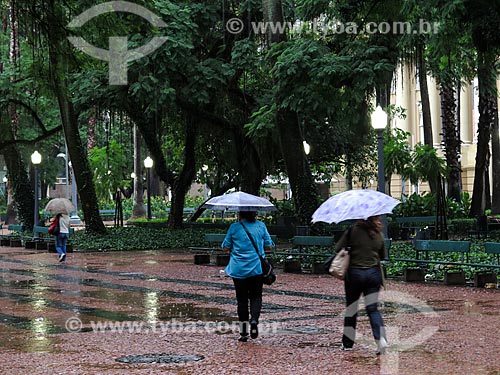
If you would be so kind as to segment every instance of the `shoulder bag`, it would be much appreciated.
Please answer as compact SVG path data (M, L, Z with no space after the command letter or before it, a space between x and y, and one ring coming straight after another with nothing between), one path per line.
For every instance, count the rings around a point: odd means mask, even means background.
M48 230L48 233L55 236L58 236L60 232L60 225L59 220L60 216L59 214L54 217L53 221L50 226Z
M331 275L341 280L344 280L350 261L350 248L349 244L350 240L350 236L352 227L347 230L346 241L347 245L340 250L336 255L333 255L328 258L323 265L323 268Z
M272 285L276 280L276 275L274 271L274 268L270 262L266 258L261 256L255 243L253 238L249 232L244 224L241 221L240 223L245 231L259 257L261 265L262 271L262 277L264 285Z

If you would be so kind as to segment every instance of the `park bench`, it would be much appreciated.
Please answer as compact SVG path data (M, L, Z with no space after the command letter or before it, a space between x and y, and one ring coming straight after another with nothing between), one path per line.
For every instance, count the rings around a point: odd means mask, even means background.
M422 216L420 217L397 217L396 222L401 229L405 229L409 231L411 235L415 235L417 230L421 228L426 226L430 228L434 228L436 221L436 216Z
M226 265L229 260L229 254L222 252L221 245L226 235L225 233L208 233L204 235L204 240L208 246L202 247L189 247L190 252L194 253L194 264L206 264L210 263L210 256L213 255L216 257L215 262L218 266ZM271 234L271 238L274 243L278 242L277 241L277 236Z
M485 253L490 254L495 254L497 259L497 264L500 265L500 243L490 242L486 242L485 245Z
M485 283L477 280L496 280L496 274L490 272L486 274L481 270L488 269L500 269L500 264L471 263L469 259L471 241L428 240L414 240L415 259L410 259L394 258L390 261L401 261L414 263L418 265L437 264L443 264L452 268L445 272L445 284L465 284L465 273L461 270L452 270L453 266L458 268L465 266L479 269L474 278L474 284L480 286ZM424 281L424 271L420 268L414 269L410 268L405 271L405 281ZM462 261L458 262L453 260L442 259L429 259L429 253L440 253L445 254L458 253L462 255ZM491 254L500 254L500 244L491 243L484 251ZM420 258L421 253L425 253L425 259Z
M103 220L114 220L114 219L116 215L116 210L114 209L100 209L99 212L99 214Z
M2 237L0 241L1 246L21 247L22 246L22 242L24 227L23 225L14 225L10 224L7 228L10 232L11 233L2 235Z
M48 231L49 227L41 226L35 226L33 230L33 238L25 242L25 248L32 248L38 250L47 250L50 252L56 252L55 245L55 236L49 234ZM73 252L72 247L68 242L67 247L67 252ZM70 235L74 233L74 228L69 228Z
M276 253L276 254L288 256L284 264L284 272L301 272L303 263L311 263L312 273L323 273L322 264L327 258L333 254L334 237L330 236L295 236L292 240L293 247L283 252ZM386 252L388 253L391 245L391 239L385 239ZM312 250L326 248L332 250L327 252L321 252L315 253L311 252Z

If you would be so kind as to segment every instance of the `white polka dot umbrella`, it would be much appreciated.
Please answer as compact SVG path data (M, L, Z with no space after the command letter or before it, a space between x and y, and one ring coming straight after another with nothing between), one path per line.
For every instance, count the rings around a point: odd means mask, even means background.
M391 213L394 207L398 205L400 201L380 192L372 190L350 190L333 196L323 203L314 213L312 217L312 222L338 223L346 220L365 219L369 217L374 216Z

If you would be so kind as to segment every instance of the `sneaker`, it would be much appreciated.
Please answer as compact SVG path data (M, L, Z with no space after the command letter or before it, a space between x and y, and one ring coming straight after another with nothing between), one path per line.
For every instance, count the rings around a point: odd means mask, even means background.
M59 262L64 262L66 258L66 254L64 253L62 254L60 254L59 257Z
M250 324L250 335L252 339L256 339L258 336L258 326L257 322L253 321Z
M388 346L387 340L383 337L377 342L377 350L376 354L379 355L383 355L386 353Z
M353 347L347 347L343 345L342 344L341 350L344 351L352 351L353 349Z

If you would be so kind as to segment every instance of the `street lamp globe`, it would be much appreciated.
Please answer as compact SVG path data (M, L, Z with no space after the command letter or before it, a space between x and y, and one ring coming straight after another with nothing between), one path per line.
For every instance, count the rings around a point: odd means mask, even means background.
M130 175L131 179L135 179L136 177L136 175L133 171Z
M207 171L209 167L208 168L208 164L207 166L206 164L202 166L202 169L205 173Z
M309 144L305 141L303 141L303 145L304 151L306 155L309 155L311 149Z
M3 179L3 183L7 183L8 181L8 180L7 176L4 176Z
M149 169L153 167L153 159L148 156L144 161L144 166Z
M41 162L42 158L41 154L37 151L34 151L32 155L31 156L31 160L34 165L39 165Z
M371 121L372 127L376 130L384 130L387 125L387 115L380 105L378 105L375 110L371 115Z

